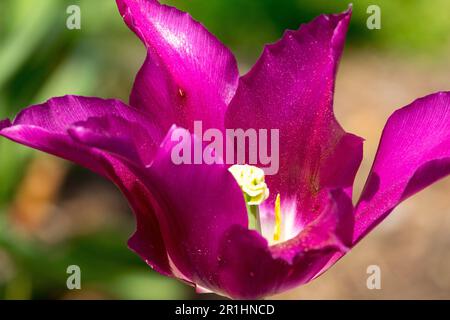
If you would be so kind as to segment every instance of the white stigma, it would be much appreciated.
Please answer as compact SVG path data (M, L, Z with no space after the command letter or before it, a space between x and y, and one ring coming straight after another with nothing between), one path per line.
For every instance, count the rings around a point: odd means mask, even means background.
M229 170L237 182L244 194L246 199L247 205L253 206L255 205L259 205L266 200L269 196L269 190L265 181L264 171L261 169L254 166L248 165L233 165Z

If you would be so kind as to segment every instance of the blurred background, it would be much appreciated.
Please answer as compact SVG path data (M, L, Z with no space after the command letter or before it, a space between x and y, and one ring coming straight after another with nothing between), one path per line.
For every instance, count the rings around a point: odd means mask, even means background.
M151 299L212 298L207 295L195 295L194 290L176 281L159 276L127 248L126 242L134 229L134 220L125 200L113 185L82 168L0 138L0 299ZM127 101L134 77L145 57L145 50L136 37L126 28L112 0L0 0L0 118L13 117L22 108L63 94L93 95ZM352 22L337 82L335 108L338 118L346 130L366 138L364 160L357 178L355 194L359 195L374 156L381 132L387 117L395 110L428 93L450 89L450 2L446 0L378 0L354 0ZM450 178L440 182L401 205L390 217L326 274L307 285L274 297L278 299L450 299ZM340 12L347 8L348 1L314 0L309 1L295 0L177 0L168 2L188 11L233 50L237 54L242 74L255 62L265 43L277 41L285 29L293 29L322 13ZM69 291L66 287L66 268L73 264L81 267L82 290ZM381 290L368 290L366 286L368 265L379 265L382 273ZM366 27L367 7L376 3L381 9L381 30L370 30ZM81 30L66 29L67 7L75 4L81 7Z

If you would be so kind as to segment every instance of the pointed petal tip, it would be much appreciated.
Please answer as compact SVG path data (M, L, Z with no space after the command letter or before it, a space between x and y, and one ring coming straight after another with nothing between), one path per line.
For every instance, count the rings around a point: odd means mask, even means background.
M352 14L352 5L349 5L349 8L345 11L335 14L322 14L316 17L309 22L301 23L299 27L295 30L291 29L286 29L281 38L276 41L271 43L267 43L264 47L262 57L267 52L272 53L276 53L281 51L285 45L285 41L289 38L298 36L302 29L319 25L325 20L329 21L331 20L336 22L333 27L334 35L331 41L332 44L337 44L338 50L338 56L340 56L339 50L342 50L343 44L347 30L348 25ZM245 76L247 76L249 76L254 68L251 68L247 74L240 80L246 80ZM336 34L342 34L343 32L344 36L339 39L336 39ZM345 27L343 31L341 25L342 27L343 22Z
M231 51L200 23L189 14L171 5L163 4L156 0L116 0L118 8L126 24L140 39L147 49L147 57L136 78L130 98L130 104L134 107L144 109L160 126L165 132L175 122L187 128L191 127L194 119L203 121L205 127L213 128L219 128L223 126L223 115L237 88L239 80L239 73L236 59ZM178 103L183 104L183 113L178 112Z
M325 13L320 16L330 17L334 17L337 18L338 23L338 25L340 21L350 19L352 15L353 11L353 5L354 4L350 3L347 8L347 9L341 12L337 13L333 13L327 14Z
M195 286L195 290L197 294L207 294L212 293L214 292L197 284Z
M358 242L392 212L394 208L409 197L450 174L450 146L449 142L450 128L450 91L441 91L417 99L408 105L397 110L390 116L383 130L376 157L362 193L356 207L355 220L354 245Z

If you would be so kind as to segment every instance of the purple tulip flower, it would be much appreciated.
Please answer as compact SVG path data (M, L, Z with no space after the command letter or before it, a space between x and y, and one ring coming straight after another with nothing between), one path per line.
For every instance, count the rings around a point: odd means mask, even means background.
M344 131L333 114L333 95L336 73L352 11L334 15L322 15L295 31L287 31L279 42L267 46L259 60L249 73L240 77L234 55L200 24L187 14L153 0L117 0L119 9L126 23L146 45L147 57L136 78L129 105L117 100L72 96L53 98L43 104L31 106L21 112L13 121L0 121L0 135L17 142L72 161L108 178L117 185L129 201L137 220L137 228L128 245L154 269L164 275L180 279L196 287L199 292L214 292L231 298L252 299L272 295L308 282L323 273L376 226L403 200L450 173L450 92L440 92L417 100L392 114L385 126L376 157L363 192L355 207L352 203L352 186L362 158L363 139ZM204 128L280 129L279 172L265 177L254 167L231 172L226 164L173 164L171 151L175 144L170 138L174 130L186 130L193 143L199 138L192 134L194 121L202 121ZM250 230L247 198L243 196L244 185L236 182L246 172L255 177L252 187L266 191L258 203L260 230Z

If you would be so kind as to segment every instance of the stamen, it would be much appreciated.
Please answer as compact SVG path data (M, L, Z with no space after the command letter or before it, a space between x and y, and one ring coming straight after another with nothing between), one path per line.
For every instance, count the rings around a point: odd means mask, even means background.
M281 236L281 211L280 198L280 194L277 194L275 202L274 210L275 214L275 226L273 240L275 241L279 241Z
M261 224L259 212L259 205L267 199L269 195L269 190L264 180L264 172L262 169L249 165L234 165L228 169L230 171L240 187L244 195L249 221L249 229L256 230L261 233Z

